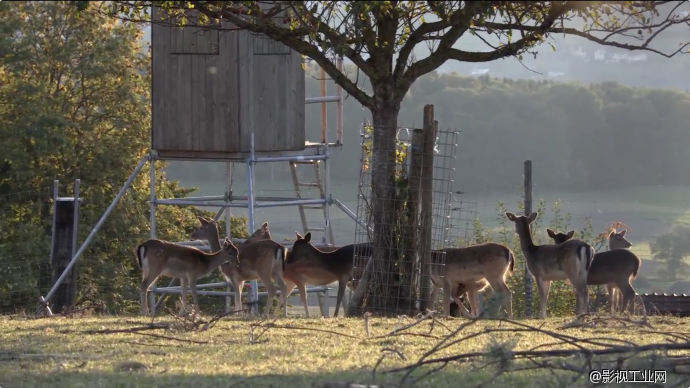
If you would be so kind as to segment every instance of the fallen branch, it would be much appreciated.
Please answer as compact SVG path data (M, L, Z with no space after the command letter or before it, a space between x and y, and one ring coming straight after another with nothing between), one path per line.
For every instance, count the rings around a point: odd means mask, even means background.
M80 331L80 333L87 334L106 334L129 333L133 333L145 331L156 330L165 330L169 329L169 324L162 323L164 324L152 324L144 326L130 328L124 329L112 329L96 330L92 330ZM69 330L64 330L59 332L65 334L73 333L75 331Z

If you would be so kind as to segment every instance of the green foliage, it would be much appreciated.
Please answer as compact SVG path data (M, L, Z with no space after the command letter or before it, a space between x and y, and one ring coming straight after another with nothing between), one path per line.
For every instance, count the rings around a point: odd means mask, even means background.
M51 283L48 259L52 216L51 187L54 179L60 179L60 196L68 196L73 179L80 178L82 203L78 244L82 242L148 149L150 122L150 57L141 51L141 28L131 23L121 23L92 11L73 15L70 2L0 2L0 51L10 54L0 56L0 151L0 195L3 211L0 215L0 269L0 312L22 308L35 309L39 294L44 296ZM142 173L135 180L94 239L77 266L79 273L79 289L85 298L104 302L109 312L138 308L139 271L133 248L149 236L149 175ZM172 241L189 240L188 235L197 225L196 215L211 215L195 208L163 206L157 209L157 237ZM195 191L166 179L162 163L158 163L156 188L160 197L183 197ZM248 235L241 220L236 220L233 230L239 237ZM27 192L35 195L12 195L19 192Z
M690 270L690 266L684 261L690 254L690 226L686 225L676 225L667 233L656 238L650 246L654 260L665 263L667 266L664 271L664 275L672 280L676 280L684 275L687 275Z

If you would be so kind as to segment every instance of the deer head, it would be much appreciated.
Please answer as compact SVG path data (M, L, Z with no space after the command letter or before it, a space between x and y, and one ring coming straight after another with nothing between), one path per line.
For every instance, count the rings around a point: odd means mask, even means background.
M247 239L247 242L252 241L267 240L271 240L271 236L269 228L268 222L264 222L261 226L260 228L253 232L251 236Z
M190 238L197 240L218 240L218 231L216 222L214 220L205 218L201 216L198 216L198 219L201 224L201 226L190 234Z
M556 233L552 230L547 228L547 233L549 237L553 239L556 244L561 244L569 240L573 237L575 231L573 230L569 231L567 234L561 233L563 232Z
M311 237L311 232L307 232L303 238L298 232L294 232L297 238L293 244L292 248L289 252L285 262L290 263L294 261L295 254L298 256L304 252L305 248L309 247L314 248L310 243Z
M624 230L618 233L614 228L610 233L608 237L609 243L609 249L627 249L633 246L629 241L625 237L627 230Z
M517 216L513 213L507 211L505 214L507 218L511 221L515 223L516 233L521 234L521 230L525 230L529 231L529 225L535 221L538 216L538 212L534 212L527 217L523 215L521 216Z

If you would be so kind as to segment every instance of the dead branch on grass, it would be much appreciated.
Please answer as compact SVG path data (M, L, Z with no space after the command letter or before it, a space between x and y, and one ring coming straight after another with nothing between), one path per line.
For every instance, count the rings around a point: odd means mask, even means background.
M594 370L665 370L684 381L690 381L690 357L668 356L669 351L690 351L690 333L669 333L645 330L644 334L668 335L667 342L642 345L615 338L579 338L506 319L485 319L499 322L498 328L485 327L466 334L458 338L459 334L471 329L479 320L473 319L464 323L441 339L415 362L408 365L389 369L381 373L403 373L400 385L413 384L443 369L451 363L458 362L480 364L475 370L485 369L490 366L496 368L489 380L479 383L476 387L492 385L498 377L507 373L538 369L553 373L557 371L570 373L572 383ZM551 338L552 342L535 346L530 349L519 351L514 350L517 342L499 343L494 339L497 334L513 338L528 334L538 334ZM486 350L439 357L439 352L479 337L487 337L492 340ZM589 323L615 322L650 327L646 319L638 322L623 318L612 319L595 317ZM384 359L383 355L374 367L374 374ZM420 372L419 376L413 379L412 374ZM660 358L659 353L665 354Z

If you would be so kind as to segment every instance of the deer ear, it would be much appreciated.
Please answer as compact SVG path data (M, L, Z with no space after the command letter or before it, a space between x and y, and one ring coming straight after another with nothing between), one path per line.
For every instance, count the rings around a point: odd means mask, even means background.
M566 235L567 238L570 239L572 238L575 232L576 231L573 230L569 231Z
M200 216L198 216L198 218L199 222L203 225L206 225L208 222L204 217Z
M626 235L627 231L628 230L623 230L619 233L618 234L619 236L624 237Z
M608 236L609 240L610 239L616 234L615 228L613 231L612 229Z
M508 219L512 221L516 221L516 217L515 214L514 214L510 212L505 212L505 214Z
M297 232L295 232L296 237L299 241L300 240L304 238Z
M268 222L264 222L261 227L261 229L265 231L268 230L269 224L268 226Z
M311 232L309 232L304 236L304 240L307 242L309 242L311 239Z
M538 212L533 212L528 218L528 222L530 223L534 222L537 218L538 216Z
M553 230L552 230L548 228L546 230L549 237L554 238L556 237L556 235Z

